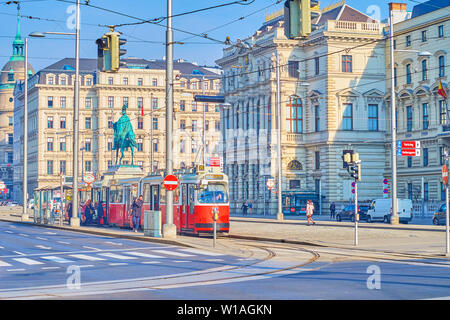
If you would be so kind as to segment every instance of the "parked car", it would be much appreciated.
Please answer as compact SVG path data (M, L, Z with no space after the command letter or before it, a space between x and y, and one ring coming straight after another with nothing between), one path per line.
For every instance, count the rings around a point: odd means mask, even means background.
M434 225L445 225L446 223L446 205L445 203L441 205L441 206L433 215L433 216L432 220Z
M367 221L369 222L377 220L386 222L390 224L392 212L392 199L385 198L383 199L376 199L372 201L371 205L367 214ZM406 224L411 221L413 216L412 207L412 201L409 199L397 199L397 210L399 217L399 222Z
M355 221L354 215L355 207L354 205L348 205L342 210L336 214L336 220L339 221L345 220L349 220L353 222ZM358 205L359 220L367 220L367 213L369 209L369 205L365 204L360 204L362 205Z

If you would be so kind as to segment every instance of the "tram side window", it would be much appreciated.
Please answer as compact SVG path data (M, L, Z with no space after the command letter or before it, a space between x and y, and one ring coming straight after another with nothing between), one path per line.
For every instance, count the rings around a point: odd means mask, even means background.
M174 204L179 204L180 200L180 187L178 187L174 190L173 191L173 196Z
M116 186L112 186L110 189L110 202L113 203L122 203L122 199L123 195L122 189L118 189L120 188Z
M159 186L155 185L150 187L151 191L150 192L152 196L152 200L151 209L157 211L159 210Z
M162 205L166 203L166 189L163 187L158 186L160 191L160 204Z
M150 203L151 198L150 189L150 184L144 184L143 187L143 199L144 203Z

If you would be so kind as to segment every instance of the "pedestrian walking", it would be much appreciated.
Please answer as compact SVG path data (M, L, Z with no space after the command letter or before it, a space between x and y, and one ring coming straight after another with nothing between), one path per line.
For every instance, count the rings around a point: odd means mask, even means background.
M246 202L244 202L241 208L243 212L243 215L246 216L247 216L248 206L249 208L247 200Z
M307 200L306 212L307 218L307 225L309 226L312 221L312 224L315 224L315 222L312 218L312 216L314 212L314 205L312 201L311 200Z
M133 226L133 230L134 232L138 232L138 231L140 224L141 213L143 204L143 196L141 195L136 199L135 199L132 205L131 210L132 220Z
M72 212L72 203L71 201L67 203L66 210L69 220L69 225L71 224Z
M89 199L88 199L85 205L85 212L84 210L85 218L85 225L91 224L93 220L94 208L94 207L91 200Z
M98 225L101 225L102 221L102 220L104 217L104 210L103 208L102 201L99 201L97 205L96 212L97 210L97 219Z
M335 208L336 210L335 204L333 201L330 206L330 218L333 219L334 219L335 215Z

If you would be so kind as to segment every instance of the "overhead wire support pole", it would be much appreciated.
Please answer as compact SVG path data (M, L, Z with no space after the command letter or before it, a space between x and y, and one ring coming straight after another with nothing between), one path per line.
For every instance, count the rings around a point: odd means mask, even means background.
M277 150L278 155L277 159L278 173L278 207L277 220L283 220L282 203L282 165L281 156L282 158L281 149L281 94L280 89L281 91L280 76L280 67L279 54L276 50L276 85L277 121L278 132L277 133Z
M172 17L172 0L167 0L167 15L166 48L166 133L166 175L173 175L173 42ZM173 191L166 190L167 194L166 217L166 222L163 228L163 238L176 238L176 227L173 223Z
M24 133L23 140L23 187L23 206L22 221L28 221L29 217L27 211L27 200L28 191L27 193L28 188L27 184L28 180L28 36L25 39L25 59L24 90L24 113L23 135Z

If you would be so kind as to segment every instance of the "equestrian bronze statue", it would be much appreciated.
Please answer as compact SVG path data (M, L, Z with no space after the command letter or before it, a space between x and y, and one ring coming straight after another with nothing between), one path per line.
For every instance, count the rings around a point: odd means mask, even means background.
M124 151L131 147L132 160L131 164L134 165L134 148L137 148L137 144L135 140L135 135L129 118L126 113L127 105L122 106L122 115L117 122L113 123L114 135L114 143L113 150L116 150L116 166L118 161L120 166L124 155ZM120 148L121 154L120 160L118 158L118 152Z

